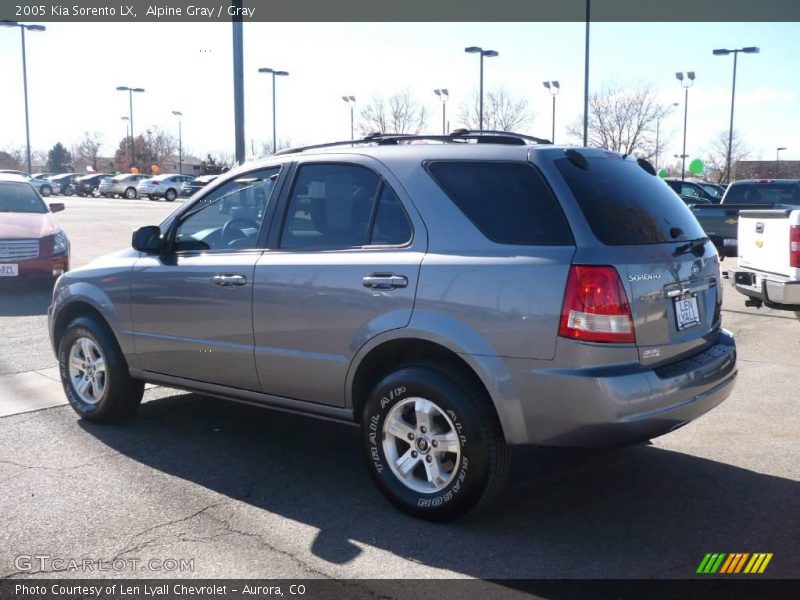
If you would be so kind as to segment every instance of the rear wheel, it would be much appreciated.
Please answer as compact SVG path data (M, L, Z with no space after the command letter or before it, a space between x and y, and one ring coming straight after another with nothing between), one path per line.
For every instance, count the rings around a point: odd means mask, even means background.
M82 417L92 421L108 423L120 421L132 416L140 404L143 394L144 382L130 378L128 366L112 334L104 324L91 317L79 317L69 324L59 344L58 356L61 381L70 405Z
M173 202L176 198L177 196L177 192L173 189L169 188L166 192L164 196L165 200L169 202Z
M62 194L65 196L69 196L73 195L74 191L73 187L70 185L68 185L62 189Z
M128 187L125 191L123 196L127 199L134 199L138 196L137 195L136 189L132 187Z
M365 404L362 426L364 443L370 470L380 490L399 509L413 516L433 521L445 521L457 518L490 499L502 486L509 466L509 453L497 420L483 391L460 383L447 372L427 366L413 365L398 369L379 382Z
M91 196L95 197L96 198L100 196L99 189L99 187L97 186L93 186L90 191Z
M51 187L48 185L44 185L40 188L40 192L43 197L47 197L51 195L52 191Z

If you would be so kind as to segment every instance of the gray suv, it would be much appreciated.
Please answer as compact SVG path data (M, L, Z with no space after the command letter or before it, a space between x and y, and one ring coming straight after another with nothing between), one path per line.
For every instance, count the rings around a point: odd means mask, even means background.
M640 442L679 428L721 403L731 392L737 372L734 337L720 326L722 291L718 255L689 210L645 161L599 149L556 147L522 135L459 131L447 137L372 136L361 141L284 151L221 176L161 223L134 231L132 247L62 275L55 287L48 323L66 395L81 418L108 423L131 416L141 401L145 381L253 404L360 424L368 467L381 491L401 510L432 521L456 518L490 498L507 475L511 445L607 447Z

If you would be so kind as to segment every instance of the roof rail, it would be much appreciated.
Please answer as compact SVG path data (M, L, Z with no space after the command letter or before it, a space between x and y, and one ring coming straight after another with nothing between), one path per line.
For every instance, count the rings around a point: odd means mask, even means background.
M376 132L365 136L361 139L339 141L285 149L276 152L273 156L298 153L310 150L321 149L340 146L372 144L383 145L394 145L416 141L433 141L445 143L465 143L471 140L477 143L488 143L510 145L524 145L530 142L538 144L552 144L550 140L527 135L501 131L487 130L480 131L463 129L457 129L446 135L426 134L401 134Z

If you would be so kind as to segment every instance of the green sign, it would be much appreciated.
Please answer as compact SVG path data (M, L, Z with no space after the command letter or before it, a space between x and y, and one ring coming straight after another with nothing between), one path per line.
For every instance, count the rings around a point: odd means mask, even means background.
M688 169L690 173L696 175L701 175L704 171L704 162L700 159L693 159L689 165Z

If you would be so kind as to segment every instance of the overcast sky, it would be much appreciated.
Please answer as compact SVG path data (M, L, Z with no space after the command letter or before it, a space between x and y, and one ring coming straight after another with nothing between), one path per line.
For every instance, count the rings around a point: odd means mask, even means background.
M528 99L536 116L528 134L550 137L550 98L540 82L556 78L562 85L557 101L556 142L566 141L565 127L582 117L584 23L432 24L396 23L350 24L322 23L245 23L244 28L246 145L271 140L271 77L256 72L262 66L290 71L290 77L278 79L278 137L300 145L349 138L349 109L340 96L353 94L361 105L372 96L407 90L430 109L429 132L441 131L441 106L432 89L448 88L451 94L448 109L452 129L456 127L458 108L478 87L478 56L463 53L464 46L475 45L499 51L500 57L485 59L485 89L501 87ZM102 153L110 156L126 131L120 117L128 114L128 95L114 90L119 84L147 89L133 98L136 133L153 124L178 133L172 110L183 111L184 148L198 156L208 151L234 153L231 30L230 23L46 24L47 32L27 34L31 142L34 150L47 150L58 140L68 146L77 142L85 131L100 132L105 142ZM735 125L758 158L774 159L776 146L787 146L781 158L800 158L800 79L795 68L800 51L800 23L592 23L590 88L608 84L652 86L664 103L682 102L661 125L671 143L664 155L680 153L684 94L673 73L694 70L698 77L689 93L688 154L701 157L714 136L728 129L733 58L711 56L715 47L760 46L760 55L739 55ZM19 30L2 28L0 32L0 149L25 145Z

